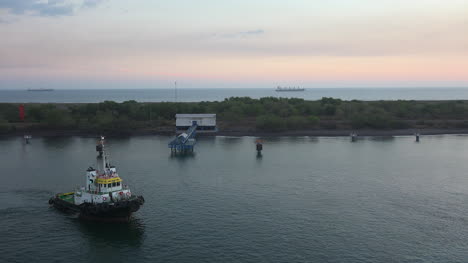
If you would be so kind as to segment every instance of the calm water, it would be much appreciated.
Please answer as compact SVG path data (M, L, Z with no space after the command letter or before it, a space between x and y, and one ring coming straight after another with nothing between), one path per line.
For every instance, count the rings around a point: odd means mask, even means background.
M468 100L468 88L353 88L325 88L307 89L303 92L277 92L272 89L247 89L179 89L177 92L177 101L182 102L215 101L220 101L230 97L241 97L246 96L254 98L258 98L270 96L279 97L292 97L303 98L309 100L316 100L325 97L331 97L349 100L355 99L360 100L396 100L400 99L407 100L454 100L458 99ZM105 100L110 100L118 102L129 100L134 100L142 102L150 102L175 101L175 93L173 89L117 89L113 90L56 90L52 92L29 92L25 90L0 90L0 102L39 102L43 103L48 102L54 102L58 103L63 102L101 102Z
M216 137L199 139L195 155L183 158L171 157L166 145L170 137L151 136L109 140L111 156L125 181L146 199L145 205L135 214L131 224L115 225L87 223L49 208L47 201L55 192L68 191L84 183L84 170L95 162L95 138L34 138L31 145L23 145L20 138L0 139L1 172L0 209L0 261L7 262L270 262L465 262L468 257L468 136L424 136L419 144L411 137L364 139L352 144L348 138L266 138L262 158L257 158L254 149L255 138Z

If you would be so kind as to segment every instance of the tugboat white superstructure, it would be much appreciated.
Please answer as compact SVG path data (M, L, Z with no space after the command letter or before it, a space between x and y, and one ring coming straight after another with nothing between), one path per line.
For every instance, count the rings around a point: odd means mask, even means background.
M105 150L104 141L104 137L100 138L99 146L101 161L97 170L90 166L86 172L86 185L78 190L74 192L57 194L49 200L49 203L58 209L71 212L78 212L81 218L102 221L129 221L131 213L138 211L140 207L144 202L144 197L134 195L128 187L124 185L116 170L115 166L110 165L108 157Z

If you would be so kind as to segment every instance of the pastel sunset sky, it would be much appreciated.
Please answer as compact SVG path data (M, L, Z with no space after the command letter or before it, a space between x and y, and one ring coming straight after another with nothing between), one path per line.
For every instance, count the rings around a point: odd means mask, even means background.
M170 88L174 81L181 82L183 87L211 87L234 88L261 87L272 88L278 85L312 87L468 87L468 1L464 0L241 0L234 1L222 0L51 0L47 1L27 0L0 0L0 89L20 89L34 87L73 88Z

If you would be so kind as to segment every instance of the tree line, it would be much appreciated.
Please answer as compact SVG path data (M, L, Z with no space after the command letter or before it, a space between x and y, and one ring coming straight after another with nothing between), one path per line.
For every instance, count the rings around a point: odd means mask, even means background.
M429 127L442 128L468 128L468 101L361 101L355 100L347 101L331 98L323 98L319 100L312 101L296 98L284 98L268 97L257 99L246 97L232 97L223 101L209 102L174 102L140 103L132 100L120 103L109 101L98 103L68 104L25 104L25 117L24 124L20 119L18 111L19 104L5 103L0 103L0 133L7 133L25 125L38 129L72 129L84 131L90 130L97 131L129 131L137 129L146 129L173 126L176 113L216 113L219 124L227 127L246 126L263 131L277 131L307 129L387 129L425 128Z

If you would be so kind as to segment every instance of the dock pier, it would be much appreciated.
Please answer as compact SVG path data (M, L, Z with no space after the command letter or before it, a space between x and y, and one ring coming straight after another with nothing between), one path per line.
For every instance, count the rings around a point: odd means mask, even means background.
M193 124L187 131L186 133L183 133L179 135L168 144L168 148L172 149L171 150L171 153L184 153L193 152L196 142L195 138L194 138L196 134L197 124Z

